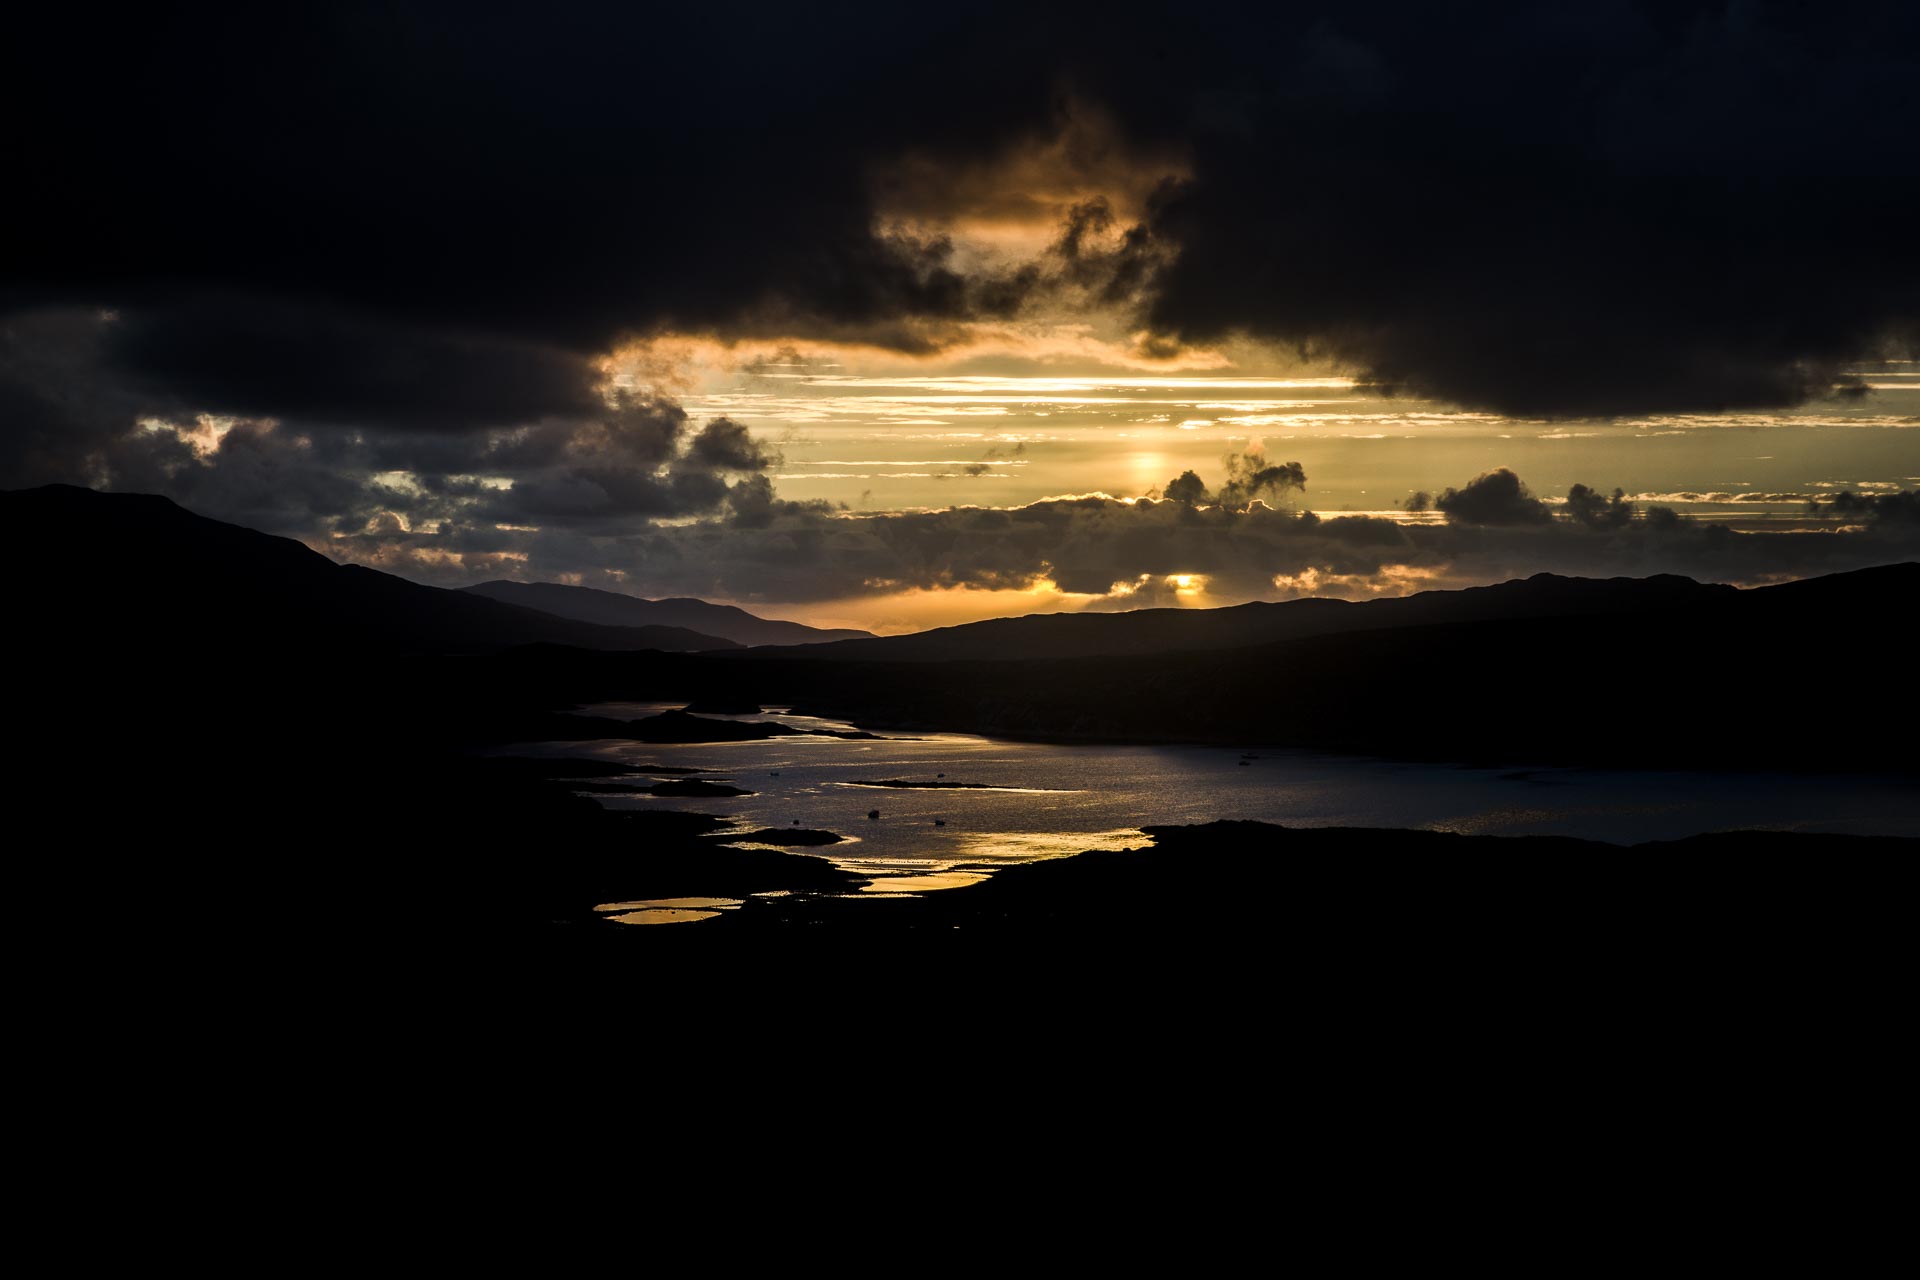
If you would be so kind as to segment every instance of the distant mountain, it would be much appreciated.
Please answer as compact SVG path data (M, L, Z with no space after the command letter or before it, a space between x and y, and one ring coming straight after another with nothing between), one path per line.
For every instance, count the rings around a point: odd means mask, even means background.
M650 625L684 627L749 646L810 644L875 638L868 631L819 629L792 622L760 618L739 608L688 598L650 600L619 593L561 584L493 581L464 589L470 593L572 619L604 625L629 627Z
M192 514L162 496L105 493L67 485L0 493L0 536L10 551L8 641L34 651L108 651L132 660L157 656L331 652L359 657L372 653L476 653L535 642L607 650L708 650L737 648L735 642L673 626L619 627L597 625L454 591L430 587L361 566L340 565L296 542Z
M1353 631L1509 619L1593 616L1690 607L1737 595L1736 588L1669 575L1646 578L1580 579L1543 574L1498 585L1360 602L1320 598L1199 610L1159 608L1117 613L1048 614L989 620L912 634L845 641L793 651L792 657L841 660L925 662L979 659L1061 659L1229 649Z
M1492 589L1309 610L1281 605L1293 615L1375 621L1390 612L1416 615L1407 625L1371 625L1225 649L1036 658L982 646L970 661L820 660L819 652L868 648L865 643L661 658L645 672L591 674L597 698L693 699L721 695L852 722L868 730L948 731L1045 740L1292 747L1400 757L1528 764L1577 763L1654 767L1914 772L1920 768L1920 734L1908 709L1913 660L1911 601L1920 598L1920 564L1904 563L1753 589L1703 587L1681 580L1527 580ZM590 678L575 663L567 678Z

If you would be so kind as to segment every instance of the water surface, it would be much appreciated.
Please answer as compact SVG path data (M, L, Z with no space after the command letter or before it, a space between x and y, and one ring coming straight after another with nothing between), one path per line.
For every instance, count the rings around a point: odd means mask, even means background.
M593 795L609 808L664 808L728 816L744 829L793 826L837 832L848 842L804 851L873 878L875 892L920 892L975 882L996 867L1090 850L1140 846L1142 825L1249 819L1290 825L1412 828L1492 835L1561 835L1626 844L1725 830L1749 829L1920 836L1920 790L1897 778L1543 768L1485 768L1394 762L1287 750L1026 743L930 732L869 741L806 737L739 743L666 745L619 741L522 745L512 751L700 768L698 777L748 788L754 795L724 798ZM682 704L628 702L585 707L586 714L635 720ZM735 718L845 731L850 724L771 712ZM884 789L854 784L882 780L984 784L982 789Z

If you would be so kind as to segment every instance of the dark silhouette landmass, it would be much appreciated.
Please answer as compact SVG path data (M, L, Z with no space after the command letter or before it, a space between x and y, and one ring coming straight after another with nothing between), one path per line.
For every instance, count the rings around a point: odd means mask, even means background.
M763 843L799 847L819 847L842 843L845 838L835 832L806 828L791 827L787 828L764 828L742 833L725 833L713 837L716 841L724 843Z
M573 780L668 774L683 775L708 772L698 768L647 763L633 764L609 760L560 757L495 756L482 759L476 766L507 776Z
M892 779L888 780L857 780L847 781L842 785L863 787L901 789L968 790L1050 790L1046 788L1025 788L994 784L936 781L915 781Z
M1321 598L1274 603L1262 602L1212 609L1155 608L1115 613L1044 614L988 620L911 634L810 645L781 656L832 661L940 662L998 657L1038 660L1235 649L1314 636L1401 627L1543 617L1573 618L1691 608L1733 597L1737 589L1667 574L1646 578L1578 579L1543 573L1530 578L1488 586L1358 602Z
M677 779L656 783L644 789L648 793L660 796L689 797L735 797L755 794L754 792L725 783L696 779Z
M783 737L822 737L875 740L878 735L858 730L803 729L769 721L716 720L696 716L682 710L670 710L654 716L628 721L618 721L597 717L578 716L583 731L592 728L594 737L621 738L660 744L689 744L764 740Z
M1744 591L1714 591L1686 604L1564 615L1550 614L1341 632L1205 654L923 664L861 664L847 673L782 670L775 681L812 688L800 711L886 729L936 728L1039 739L1275 745L1425 759L1720 767L1911 770L1920 767L1920 731L1909 718L1883 713L1911 664L1910 600L1920 599L1920 565L1905 564ZM1555 582L1555 597L1578 583Z
M299 545L196 518L161 500L57 489L0 495L0 516L21 549L8 586L10 784L20 801L14 866L17 911L53 923L69 938L63 973L133 955L197 956L202 982L231 981L254 957L299 948L322 971L403 949L468 964L476 947L527 955L688 955L718 965L712 946L880 932L901 939L1044 939L1065 976L1105 963L1110 954L1225 957L1234 974L1274 968L1420 967L1436 954L1496 949L1509 964L1543 955L1643 962L1653 949L1739 957L1759 947L1894 968L1887 939L1905 937L1897 875L1915 842L1741 832L1635 848L1529 838L1230 827L1154 831L1155 843L1131 854L1096 854L998 871L984 883L919 897L875 900L865 878L802 851L817 838L738 830L725 814L608 809L576 788L666 786L688 767L503 754L516 744L606 738L696 744L825 733L870 739L874 728L929 727L1066 740L1272 745L1502 764L1916 772L1916 726L1904 703L1912 672L1911 600L1920 598L1920 565L1898 565L1751 590L1517 582L1501 614L1298 636L1235 648L988 661L823 660L774 649L714 654L598 648L554 637L588 627L597 644L606 630L334 564ZM673 712L636 720L577 714L579 707L622 701L799 707L866 726L839 733ZM620 926L595 909L616 902L713 895L743 904L710 921L670 926Z
M34 545L13 586L22 641L67 660L101 665L166 657L218 666L212 685L242 688L251 675L307 655L305 678L329 668L352 688L340 712L371 696L403 700L411 733L427 720L452 738L477 745L604 738L684 744L924 728L1046 740L1274 746L1482 763L1901 771L1920 768L1920 736L1909 721L1870 722L1911 675L1909 603L1920 596L1920 564L1899 564L1743 591L1679 578L1586 580L1542 575L1493 587L1367 602L1307 601L1206 611L1015 618L915 636L712 653L618 651L663 639L645 631L602 628L331 562L295 543L193 516L163 499L54 486L0 496L0 514L17 545ZM629 699L731 707L778 705L863 726L839 732L670 712L634 722L561 713L582 704ZM991 658L936 660L956 639Z
M795 895L753 902L720 927L730 934L823 925L860 932L968 931L1143 945L1263 950L1288 941L1337 939L1343 926L1352 930L1341 947L1394 936L1472 948L1482 938L1592 931L1604 948L1609 919L1691 932L1705 944L1731 924L1775 944L1768 922L1788 910L1801 920L1894 915L1893 907L1854 902L1848 884L1856 877L1878 879L1887 860L1912 857L1920 840L1754 831L1709 834L1627 847L1570 838L1469 836L1435 831L1288 827L1252 822L1220 822L1191 826L1146 826L1141 847L1010 866L975 884L904 899ZM1807 878L1819 858L1845 869L1814 887Z
M1233 649L1054 659L882 662L794 657L795 651L629 657L553 649L500 654L483 677L498 695L551 706L569 701L747 699L886 731L942 730L1037 740L1269 746L1485 764L1600 764L1630 767L1893 771L1920 770L1920 734L1911 721L1883 711L1909 678L1912 640L1909 600L1920 598L1920 564L1905 563L1760 588L1691 590L1670 582L1641 597L1617 581L1527 580L1480 599L1504 599L1509 616L1326 633ZM1579 603L1588 589L1619 606L1600 611Z
M871 633L853 629L821 629L787 621L761 618L739 608L691 598L645 599L615 592L562 584L492 581L463 589L468 593L580 621L616 627L666 626L680 628L732 641L742 646L797 645L871 638Z
M142 655L320 653L332 658L369 649L392 654L477 653L540 642L603 650L708 650L738 647L734 642L671 626L621 627L594 625L460 592L425 586L362 566L337 564L297 542L204 518L155 495L101 493L58 485L0 493L0 534L12 548L32 547L11 569L10 597L34 628L36 642L94 651L127 649L133 635Z

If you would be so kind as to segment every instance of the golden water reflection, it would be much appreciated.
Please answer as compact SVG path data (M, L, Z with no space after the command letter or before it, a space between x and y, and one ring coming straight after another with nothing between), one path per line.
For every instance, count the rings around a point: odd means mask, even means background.
M981 882L998 870L1011 865L1072 856L1084 852L1139 848L1150 842L1137 828L1119 828L1103 831L1071 833L1019 832L963 832L953 835L960 857L908 862L826 856L837 866L872 879L860 892L860 896L903 896L963 887Z
M861 891L862 896L915 896L924 892L963 887L985 881L989 873L982 871L951 870L921 874L879 876Z
M968 857L1002 864L1036 861L1069 856L1083 852L1118 850L1143 847L1151 842L1136 826L1099 831L1077 832L962 832L957 835L961 851Z
M738 909L741 904L741 899L714 897L684 897L614 902L595 905L595 911L613 922L636 925L648 925L690 922L715 918L726 911Z

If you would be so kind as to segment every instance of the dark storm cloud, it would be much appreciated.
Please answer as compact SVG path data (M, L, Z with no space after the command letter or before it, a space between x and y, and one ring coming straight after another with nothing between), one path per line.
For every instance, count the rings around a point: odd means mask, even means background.
M730 501L730 484L723 473L762 472L772 459L740 424L716 417L688 437L687 416L678 404L660 397L621 391L597 416L579 421L557 421L501 433L476 452L471 469L512 476L509 488L494 490L474 515L508 523L621 521L712 514Z
M721 416L709 422L693 439L689 451L690 458L709 467L742 471L761 471L778 459L752 438L744 426Z
M484 335L421 328L345 312L329 306L240 298L200 299L183 304L131 309L104 327L103 366L158 400L171 399L187 409L225 415L285 418L332 424L393 426L412 429L465 430L521 424L547 415L592 413L599 405L593 388L600 375L589 360L558 348Z
M1178 263L1160 275L1150 314L1163 330L1193 340L1241 330L1291 340L1352 362L1375 384L1518 414L1554 416L1784 404L1825 393L1853 360L1889 336L1911 349L1920 312L1920 239L1908 233L1920 172L1902 160L1920 129L1920 13L1906 4L1517 4L1426 6L1357 4L1331 10L1273 41L1247 45L1271 70L1232 58L1217 68L1222 89L1191 135L1193 178L1158 207L1149 229L1178 248Z
M656 474L652 471L628 467L573 468L556 473L536 475L515 481L510 489L482 507L481 515L498 520L531 520L551 522L597 521L610 519L668 517L709 512L726 498L726 483L706 472Z
M25 122L9 164L31 223L6 248L6 280L21 298L58 297L119 306L176 298L181 285L329 303L402 321L594 350L627 328L722 325L768 303L830 325L964 312L967 292L938 241L876 231L867 194L872 163L911 144L977 149L1046 114L1052 87L1042 77L989 86L975 76L927 91L926 64L976 54L988 37L881 10L827 22L799 12L743 14L611 5L345 4L309 11L126 11L104 30L92 14L34 15L9 30L8 105Z
M0 317L0 486L91 480L85 461L105 441L131 428L139 404L98 374L97 357L102 325L98 315L72 308Z
M654 519L719 515L738 508L733 489L749 477L764 489L768 456L736 423L717 418L695 431L679 404L655 395L619 390L579 406L581 417L547 417L532 425L458 432L381 430L259 418L181 414L162 397L145 397L98 376L99 333L112 324L90 314L40 313L0 331L0 406L20 429L0 435L8 469L29 484L78 477L101 488L164 493L199 513L268 531L319 540L364 532L421 534L416 546L505 553L536 524L618 532Z
M737 529L761 529L771 527L777 518L803 519L826 516L838 508L824 500L792 501L777 498L771 481L764 475L744 476L731 486L727 495L728 515L726 524Z
M1146 224L1120 228L1106 198L1095 198L1069 210L1057 242L1051 247L1051 264L1057 273L1055 282L1078 286L1100 302L1112 304L1136 300L1152 280L1156 271L1165 270L1175 257L1169 244L1154 238ZM1118 230L1118 242L1110 246L1096 237ZM1175 189L1171 181L1163 187L1166 193Z
M956 320L1013 312L1049 280L1144 309L1150 351L1246 331L1342 358L1377 384L1509 411L1553 415L1786 403L1823 392L1876 342L1915 340L1920 246L1910 227L1920 172L1903 161L1920 126L1920 19L1907 3L1657 3L1593 0L1454 6L1354 3L835 9L466 4L356 4L289 10L39 9L10 26L0 85L14 130L5 164L16 227L0 248L0 307L117 307L125 325L104 358L113 375L189 410L425 428L489 426L574 414L584 391L579 363L627 333L679 329L847 336L924 352L957 338ZM994 156L1057 129L1068 101L1103 114L1118 150L1183 156L1187 179L1158 192L1143 223L1124 228L1097 198L1074 210L1049 261L982 278L968 274L944 239L889 227L874 194L904 155L931 171L990 172Z

